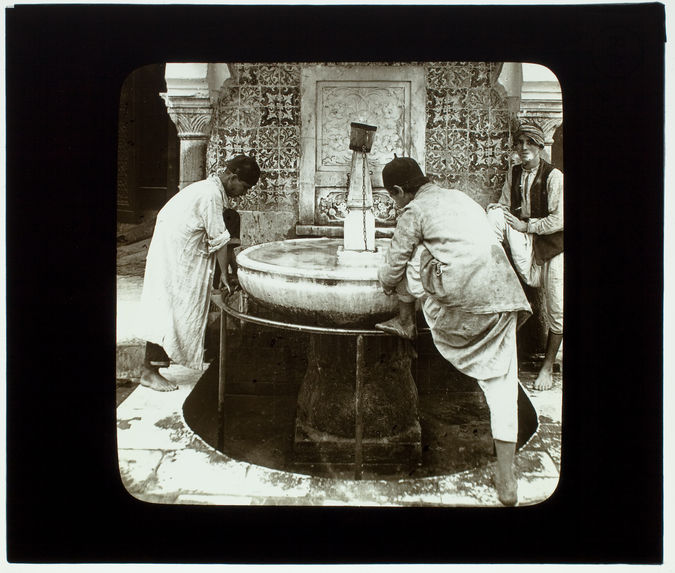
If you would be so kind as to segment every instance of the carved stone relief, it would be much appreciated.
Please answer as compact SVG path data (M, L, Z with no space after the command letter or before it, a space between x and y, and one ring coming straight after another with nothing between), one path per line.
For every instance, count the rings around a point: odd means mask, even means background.
M320 168L333 166L346 167L350 165L352 155L349 144L350 123L354 121L376 126L377 130L375 137L376 144L369 156L369 163L383 165L393 157L393 153L403 154L406 128L405 121L406 85L377 87L353 85L333 86L320 82L318 88L321 100L319 104L320 111L319 128L317 136L320 152Z
M352 153L349 147L350 123L357 122L377 126L372 152L368 155L373 191L375 218L378 226L394 225L396 209L388 195L382 188L381 169L396 154L416 157L424 169L424 122L412 122L411 118L424 116L424 75L422 66L408 65L395 66L344 64L308 66L302 69L301 94L301 127L299 216L302 230L310 232L313 225L339 225L346 214L346 198Z
M332 192L318 198L318 224L342 224L348 212L347 205L347 193L341 192ZM377 223L384 225L394 225L397 212L395 205L386 192L380 191L373 191L373 212Z
M211 120L212 114L210 110L205 113L200 110L194 110L186 108L171 112L171 116L177 129L178 134L181 139L205 139L209 135L211 128Z

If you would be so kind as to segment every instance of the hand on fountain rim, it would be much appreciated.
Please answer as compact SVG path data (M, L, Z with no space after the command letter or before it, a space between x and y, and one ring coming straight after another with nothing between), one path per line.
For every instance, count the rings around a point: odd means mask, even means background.
M225 276L225 274L221 274L221 289L220 289L224 296L228 296L241 289L239 282L237 277L233 275L229 277Z

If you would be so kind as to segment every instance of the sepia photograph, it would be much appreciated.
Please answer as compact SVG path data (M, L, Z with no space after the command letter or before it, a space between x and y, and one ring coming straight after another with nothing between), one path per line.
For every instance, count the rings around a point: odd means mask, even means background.
M663 240L667 237L665 178L665 5L657 3L501 4L255 5L206 1L202 4L13 4L4 9L6 33L6 326L6 459L6 560L11 564L165 565L422 566L660 565L667 561L668 416L669 311Z
M535 504L548 498L556 488L560 472L563 312L563 95L555 74L539 64L506 62L274 63L166 63L137 68L125 81L120 96L117 262L117 426L120 470L126 489L138 499L160 503L417 506L506 506Z

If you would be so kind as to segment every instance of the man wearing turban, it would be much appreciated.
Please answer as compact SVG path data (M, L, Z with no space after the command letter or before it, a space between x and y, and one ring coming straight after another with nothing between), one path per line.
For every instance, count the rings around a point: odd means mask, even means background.
M540 154L544 146L544 135L542 130L534 124L522 124L514 135L515 149L522 163L514 166L507 176L499 202L487 206L488 217L499 240L509 245L515 269L527 285L543 289L545 305L544 315L548 328L548 334L544 360L534 384L535 389L544 390L552 388L554 361L561 344L563 333L563 174L542 158Z
M499 499L504 505L515 505L517 501L517 483L514 473L514 458L517 442L525 443L531 436L519 432L518 407L519 380L516 347L516 327L531 315L531 309L517 276L489 224L484 209L462 191L442 188L428 181L414 158L396 158L385 166L382 173L383 184L401 211L390 245L378 270L378 278L385 292L398 295L400 312L398 316L375 327L408 339L415 336L415 301L419 300L435 345L443 357L462 373L476 379L485 396L490 412L490 421L497 459L495 483Z
M156 391L174 391L178 387L159 373L159 367L169 367L170 361L195 369L202 369L205 332L207 323L210 295L216 264L220 267L222 284L229 289L229 269L232 247L238 242L227 228L224 216L230 198L243 195L258 182L260 171L255 159L240 154L228 162L226 170L185 187L170 199L159 212L147 257L142 295L139 337L147 341L145 358L140 383Z

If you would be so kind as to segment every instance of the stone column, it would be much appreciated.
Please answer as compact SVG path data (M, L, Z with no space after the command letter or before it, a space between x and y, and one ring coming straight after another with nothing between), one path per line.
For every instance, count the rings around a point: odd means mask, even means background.
M526 121L532 121L538 124L544 132L545 138L545 144L544 155L550 160L554 132L563 123L562 94L560 86L557 78L552 71L543 66L536 64L504 62L497 81L504 89L510 116L519 122Z
M176 126L180 142L179 189L206 177L206 151L210 135L213 112L213 103L216 99L219 88L230 75L227 64L188 63L167 63L165 74L168 92L161 94L166 104L169 115Z
M544 66L533 64L522 64L522 72L523 82L521 92L521 107L520 111L521 119L528 119L537 123L544 130L545 140L545 153L550 161L554 132L563 123L562 95L561 88L557 78L553 72Z
M167 105L170 116L176 126L180 142L180 161L179 190L196 181L204 179L206 175L206 150L210 134L212 114L212 109L208 100L181 98L167 98Z

